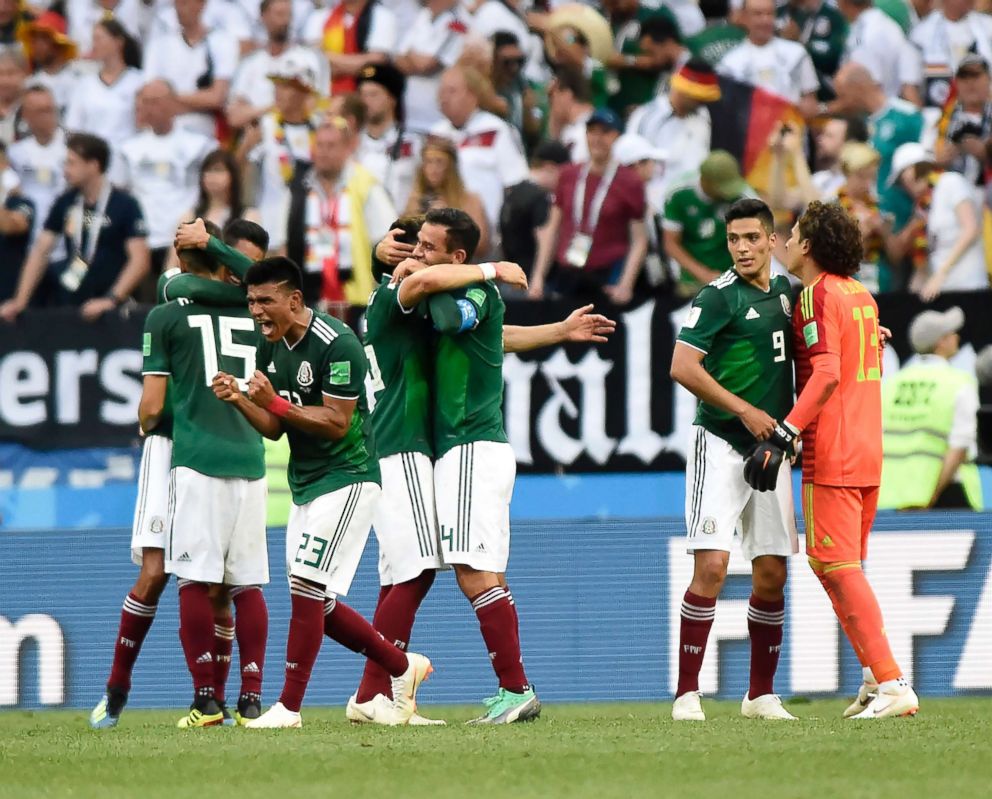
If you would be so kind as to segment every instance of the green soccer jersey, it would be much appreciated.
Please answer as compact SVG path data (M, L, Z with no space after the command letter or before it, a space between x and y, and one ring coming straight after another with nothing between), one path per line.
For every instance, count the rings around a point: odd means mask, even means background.
M746 38L746 31L741 27L727 23L710 26L685 41L693 57L704 60L711 66L715 67L726 54Z
M734 265L726 243L726 225L723 218L730 203L713 199L704 193L698 183L675 190L665 203L663 225L664 229L680 233L682 246L694 258L714 270L724 271ZM680 283L694 290L702 284L683 268L680 275Z
M218 371L225 371L246 382L255 369L257 333L246 307L236 308L200 305L184 298L155 307L146 318L143 347L143 374L168 375L170 379L173 420L173 467L186 467L211 477L257 479L265 474L262 438L235 408L214 395L210 384Z
M827 2L822 2L818 9L812 12L789 4L781 6L777 13L777 27L779 31L790 19L794 21L800 32L800 42L805 46L820 80L821 88L818 93L818 100L825 101L832 99L835 95L830 87L832 79L840 64L848 34L849 26L843 15L833 6Z
M492 283L486 282L456 292L432 297L430 301L430 313L436 327L441 332L436 345L433 386L434 406L434 446L437 459L456 446L477 441L507 442L502 415L503 381L503 323L505 307L499 292Z
M349 327L331 316L312 310L312 318L304 336L291 347L283 340L272 342L262 339L259 345L258 369L267 375L277 394L300 407L323 406L323 395L334 398L357 401L349 429L343 438L336 441L318 437L287 424L283 426L290 443L289 482L295 504L301 505L346 486L361 482L381 482L365 388L368 363L361 342Z
M609 105L623 118L634 107L645 104L655 97L659 75L643 70L631 68L624 68L617 71L619 84L618 89L610 99ZM642 5L638 7L635 18L611 23L615 49L622 55L642 55L640 43L642 23L652 18L664 16L678 28L678 23L673 13L667 7L649 8Z
M382 458L399 453L418 452L433 457L430 369L432 354L432 336L425 320L415 312L405 312L398 299L397 287L386 275L371 296L366 313L365 352L369 362L370 385L373 391L372 425L378 457Z
M728 270L719 278L703 288L694 299L686 321L677 339L704 353L703 367L722 387L778 420L782 420L791 408L793 396L793 372L791 348L791 288L787 277L772 277L769 290L765 292L744 280L733 270ZM730 443L739 452L744 454L754 445L755 439L738 418L705 402L699 402L695 423Z

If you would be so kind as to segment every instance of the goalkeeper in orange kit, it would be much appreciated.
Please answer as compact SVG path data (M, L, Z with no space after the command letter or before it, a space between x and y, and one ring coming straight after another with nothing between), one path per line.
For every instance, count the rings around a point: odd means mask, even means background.
M879 605L862 569L869 533L876 513L882 465L881 348L877 305L868 290L854 278L861 265L862 243L859 224L838 205L813 202L798 220L786 245L788 271L801 279L804 287L793 318L797 403L769 440L756 445L745 465L745 478L757 490L771 490L788 447L801 432L803 447L802 499L808 560L828 595L837 616L863 667L864 681L857 698L843 714L849 718L879 718L914 715L918 710L918 697L903 676L889 646Z

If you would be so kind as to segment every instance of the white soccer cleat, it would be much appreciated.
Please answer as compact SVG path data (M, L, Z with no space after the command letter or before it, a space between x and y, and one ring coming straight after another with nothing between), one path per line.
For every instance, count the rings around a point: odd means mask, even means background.
M672 707L672 719L675 721L705 721L705 715L701 706L701 693L698 691L689 691L676 698Z
M267 711L257 718L250 721L243 726L248 729L302 728L302 723L301 713L288 710L281 702L277 702Z
M352 723L367 724L376 724L386 726L399 726L408 723L408 718L398 712L392 700L382 694L378 694L372 699L363 703L357 703L355 694L350 697L346 710L346 716Z
M408 663L408 668L401 676L392 678L393 704L403 723L407 723L416 710L416 693L422 682L426 680L433 670L430 660L425 656L414 653L407 653Z
M843 714L843 718L851 718L864 711L876 696L878 691L878 686L877 682L865 680L859 688L857 696L845 710Z
M741 714L746 718L770 720L798 720L795 716L785 709L779 696L775 694L765 694L751 700L746 693L741 706Z
M919 709L919 699L914 690L908 685L898 686L888 689L880 688L877 694L863 711L851 717L853 719L879 719L897 717L915 716Z
M446 721L442 719L433 719L424 717L415 712L411 716L408 722L408 726L442 726L446 725Z

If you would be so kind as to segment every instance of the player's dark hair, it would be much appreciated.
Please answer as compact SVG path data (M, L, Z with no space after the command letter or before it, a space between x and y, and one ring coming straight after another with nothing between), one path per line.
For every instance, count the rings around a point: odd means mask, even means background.
M665 16L656 16L649 18L641 23L640 30L640 36L650 38L653 42L661 44L667 41L673 41L681 45L682 41L679 29L673 20Z
M725 222L729 225L732 221L744 219L757 219L768 234L774 233L774 216L768 205L760 199L750 198L743 198L733 203L725 213Z
M217 272L221 265L214 256L199 248L180 249L177 254L180 260L186 268L186 271L197 274L212 274ZM205 220L204 225L206 232L211 236L220 237L221 233L220 228L213 222Z
M101 173L106 173L110 157L110 151L107 142L101 137L85 133L72 133L65 142L67 148L85 161L97 161Z
M122 56L125 66L140 69L142 64L142 51L139 43L120 22L113 18L104 19L96 23L109 35L122 44Z
M863 243L859 224L838 204L813 201L798 220L800 241L807 241L809 245L809 255L824 272L847 277L855 275L860 269L863 258Z
M466 212L456 208L429 209L424 218L424 223L435 224L446 228L446 245L449 252L463 248L466 252L466 261L471 260L479 243L481 236L481 232L478 226Z
M240 241L247 241L259 248L263 253L267 252L269 244L269 234L262 226L254 222L240 218L228 220L223 229L223 241L231 246L235 246Z
M292 259L282 256L273 256L257 262L250 267L245 275L244 282L246 286L261 285L268 283L285 284L292 290L298 290L302 292L302 274L298 265Z

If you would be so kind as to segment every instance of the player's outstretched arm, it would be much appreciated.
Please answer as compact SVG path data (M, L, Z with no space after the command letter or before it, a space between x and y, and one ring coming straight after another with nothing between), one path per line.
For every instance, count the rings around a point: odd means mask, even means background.
M235 276L242 281L248 269L253 264L252 260L242 253L224 242L212 236L207 232L202 218L198 218L192 222L180 224L177 229L174 246L176 250L191 249L201 249L213 256L222 264L230 269Z
M257 405L242 393L236 379L227 373L220 372L213 378L212 388L218 399L232 404L260 434L272 440L278 440L283 434L282 426L278 416Z
M274 416L279 422L289 424L303 431L319 437L334 441L342 439L349 431L357 400L332 397L323 393L323 406L298 406L277 395L266 375L256 370L248 385L248 399L256 406L270 416Z
M138 410L139 422L143 433L149 433L158 425L165 406L165 402L168 379L167 375L156 375L146 374L143 378L143 388Z
M504 325L503 330L504 352L523 352L567 342L605 343L616 328L616 322L602 315L592 313L594 305L590 304L575 310L564 320L552 324L524 326Z
M431 295L454 290L487 280L493 280L525 290L527 286L526 274L517 264L509 262L484 263L479 265L459 264L444 264L425 267L412 259L407 259L398 265L394 278L400 274L398 299L403 308L410 309Z
M167 302L180 298L186 298L196 302L212 306L227 307L244 307L246 303L245 287L203 278L189 273L184 273L171 278L162 289L162 299Z
M702 363L705 353L680 341L676 341L670 373L673 380L679 383L699 399L738 417L745 426L759 441L767 439L774 431L776 422L771 416L725 389L707 372Z

